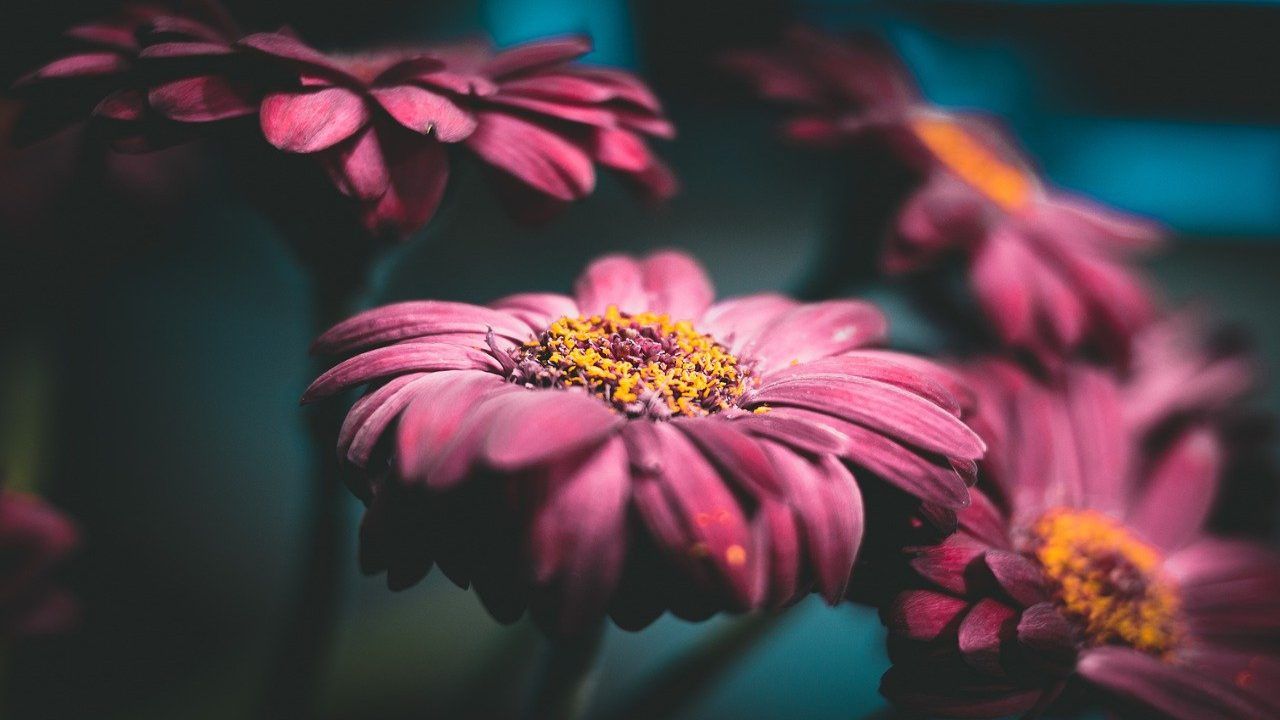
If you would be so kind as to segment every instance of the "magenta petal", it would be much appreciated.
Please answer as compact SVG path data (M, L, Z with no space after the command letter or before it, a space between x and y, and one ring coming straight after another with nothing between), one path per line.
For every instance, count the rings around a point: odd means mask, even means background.
M1077 632L1073 627L1051 602L1041 602L1028 607L1023 613L1017 625L1017 638L1019 643L1033 652L1037 665L1056 673L1065 675L1072 670L1076 657Z
M483 65L481 71L494 79L547 66L571 61L591 51L592 43L588 37L579 35L542 40L521 45L501 52Z
M577 304L583 314L600 314L605 312L609 306L616 306L621 312L638 313L646 311L648 302L641 265L631 257L619 255L610 255L595 260L579 275L574 287Z
M412 301L391 304L360 313L338 324L321 335L312 346L312 353L334 355L343 354L370 347L410 339L444 334L473 333L482 343L485 332L492 330L501 337L520 342L531 338L528 328L506 313L481 306L445 301Z
M147 99L140 90L120 90L109 95L99 102L93 111L94 115L122 122L131 122L142 120L148 111Z
M350 137L369 121L369 113L365 100L350 90L339 87L327 87L322 89L271 93L264 97L261 106L261 126L267 140L276 147L287 152L310 153L328 148Z
M708 457L738 486L758 497L772 494L781 495L782 487L772 464L759 443L739 428L740 423L710 417L706 418L678 418L671 424L691 438Z
M1069 370L1066 398L1075 445L1080 456L1081 476L1081 498L1088 506L1106 513L1119 514L1128 500L1127 480L1130 475L1129 460L1129 437L1124 431L1124 420L1119 385L1111 374L1090 369Z
M514 114L540 116L545 120L560 121L598 128L613 128L617 123L616 112L605 108L567 104L499 93L488 99L489 104L512 109Z
M1001 649L1003 642L1014 635L1016 623L1016 612L1006 605L990 598L984 598L971 608L962 621L958 631L958 644L965 662L978 671L988 675L1002 676L1006 674L1001 661Z
M962 409L972 409L976 403L974 391L967 380L955 370L929 359L896 351L875 349L862 349L846 353L843 357L878 360L900 366L919 374L946 390Z
M584 77L567 74L543 73L510 80L502 83L502 92L585 105L592 105L604 103L614 98L615 92L611 86Z
M1191 541L1199 533L1212 505L1216 493L1221 462L1221 450L1216 435L1208 428L1199 428L1186 433L1161 456L1149 476L1146 487L1132 509L1127 524L1139 531L1145 539L1167 550L1174 550Z
M489 164L519 180L542 193L563 201L572 201L589 195L595 185L595 173L591 158L579 147L540 125L500 112L489 111L480 113L478 128L466 140L467 146Z
M957 633L962 616L967 612L970 606L966 600L942 593L928 590L909 590L899 594L883 611L883 620L890 630L910 640L923 641L935 641L944 634L953 635Z
M1256 543L1216 539L1202 539L1169 556L1164 568L1180 585L1184 612L1198 635L1202 636L1250 642L1260 637L1280 637L1280 556L1272 549Z
M584 393L564 390L544 390L513 394L500 401L501 407L495 410L493 422L486 437L483 451L485 459L496 468L507 470L528 466L601 441L616 431L624 419L609 410L605 403Z
M815 422L806 417L794 417L782 412L771 412L764 414L750 414L733 420L741 429L755 436L772 440L806 453L817 455L843 452L847 445L848 438L822 423Z
M317 378L304 393L302 402L309 403L331 396L349 388L377 379L401 373L447 370L486 370L495 372L500 368L487 350L439 341L407 343L374 349L356 356L338 364Z
M1205 718L1219 718L1269 720L1274 714L1259 701L1236 688L1196 672L1193 668L1185 668L1128 648L1100 647L1085 652L1076 667L1080 675L1094 684L1127 699L1137 702L1158 713L1177 720L1201 720Z
M97 46L109 47L128 55L138 52L138 42L134 32L129 28L117 24L101 23L89 23L72 27L63 32L64 37Z
M752 521L755 527L758 547L767 548L767 563L760 563L760 593L770 609L777 609L783 607L799 599L800 593L802 547L799 527L791 509L783 503L772 499L765 498Z
M699 323L699 329L710 334L737 354L742 354L744 347L777 317L797 307L797 302L784 296L771 294L758 294L724 301L709 307Z
M927 376L911 368L884 357L843 355L835 357L824 358L788 367L770 374L763 379L764 388L779 381L795 378L818 378L826 374L848 377L859 377L895 386L931 401L954 415L960 416L960 405L952 394Z
M611 68L579 66L575 65L565 68L566 75L556 77L573 77L585 79L598 87L607 87L613 97L631 104L641 109L656 113L662 113L662 104L650 88L637 76L628 72Z
M1009 545L1008 531L1005 520L1000 511L984 493L975 490L970 492L971 505L958 515L959 529L997 549L1007 549Z
M1002 550L989 550L985 556L985 562L1001 587L1011 598L1026 607L1045 601L1048 597L1042 574L1030 560L1016 553Z
M67 56L54 61L18 79L12 86L16 89L44 81L106 76L122 72L129 68L129 61L117 52L96 52Z
M479 372L445 372L431 374L415 385L415 391L400 418L397 429L397 457L401 477L408 481L425 480L429 486L442 487L447 484L443 479L428 475L428 471L437 469L441 460L452 453L458 464L468 465L477 454L487 426L477 422L468 429L467 424L475 418L485 401L493 396L524 391L491 374ZM459 443L466 445L466 453L457 453ZM451 475L450 480L459 480L459 475Z
M186 78L157 85L150 90L148 96L151 106L161 114L171 119L184 122L209 122L246 116L258 112L258 106L254 98L246 91L233 85L225 78L213 75Z
M376 134L372 128L365 128L350 140L336 147L323 157L325 167L338 190L344 194L365 201L377 200L385 194L390 183L390 178Z
M1001 227L994 231L976 252L972 262L973 286L974 292L986 315L995 327L1002 340L1008 343L1018 345L1027 343L1035 333L1033 270L1033 263L1022 239L1006 228Z
M887 321L879 309L869 303L850 300L834 300L802 305L781 316L777 316L748 343L743 347L743 353L755 361L760 372L767 374L796 362L801 363L837 354L881 341L887 334Z
M339 457L344 457L357 466L364 467L374 447L389 423L412 398L412 384L427 377L430 373L411 373L393 378L383 385L364 395L351 406L340 430L337 444ZM358 437L360 443L355 446Z
M371 94L390 115L407 128L424 135L433 131L436 138L443 142L449 143L461 141L473 133L477 126L477 121L471 114L460 108L446 97L412 85L397 85L392 87L372 89Z
M283 33L256 33L240 39L237 44L257 52L294 63L308 69L350 81L359 81L341 69L322 53L308 46L293 36Z
M966 595L977 589L975 581L978 568L985 568L981 558L990 547L963 534L954 534L935 545L919 548L910 562L912 569L923 578L945 590L960 595Z
M702 316L714 297L714 287L699 263L684 253L673 251L664 251L652 254L641 263L640 269L644 288L648 295L648 311L670 314L672 320L695 320Z
M627 551L627 514L631 485L626 452L621 440L615 437L567 468L552 468L548 496L537 508L530 525L530 544L536 582L555 588L554 612L558 615L557 627L562 631L572 632L601 618L620 576Z
M379 135L379 140L388 163L390 185L377 204L367 208L362 219L367 229L374 234L390 236L394 240L400 240L425 226L434 215L443 197L449 176L448 154L443 145L432 138L401 137L388 133ZM387 135L393 138L388 142Z
M837 382L827 381L808 382L800 378L776 383L752 392L749 402L744 402L744 406L756 404L785 405L815 410L874 429L896 440L907 442L922 449L960 458L978 458L985 452L985 444L976 434L957 418L935 404L899 388L874 381L850 377Z
M1037 687L1029 689L1013 683L979 675L974 676L988 682L978 682L966 677L959 680L949 680L930 667L922 671L895 665L882 677L880 691L895 704L907 711L931 717L972 718L1033 717L1022 713L1030 713L1051 689Z
M234 54L234 49L222 42L196 42L166 42L150 45L140 52L140 57L147 59L161 59L222 56Z
M564 317L577 317L580 313L576 303L570 297L555 293L520 293L504 297L489 304L491 308L508 314L527 324L533 333L539 333L547 329L554 321Z

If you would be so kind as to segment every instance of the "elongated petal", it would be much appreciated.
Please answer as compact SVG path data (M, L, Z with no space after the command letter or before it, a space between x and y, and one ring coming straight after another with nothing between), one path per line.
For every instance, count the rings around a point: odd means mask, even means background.
M910 590L900 593L882 612L884 621L891 631L911 640L922 641L933 641L944 635L954 636L957 632L961 621L970 606L967 601L944 593L927 590Z
M609 410L604 403L584 393L564 390L545 390L514 394L499 401L502 407L495 411L494 422L487 432L484 448L484 458L495 468L507 470L528 466L598 442L615 433L623 418Z
M776 317L743 347L743 353L757 362L759 371L766 374L784 367L793 362L804 362L841 353L881 341L887 333L887 322L880 310L869 303L847 300L835 300L802 305L787 313Z
M446 97L412 85L397 85L390 87L373 89L371 93L383 108L400 123L411 130L423 134L433 133L436 138L445 143L459 142L473 133L478 125L474 116L459 107Z
M1078 672L1093 684L1141 704L1160 714L1179 720L1199 720L1203 718L1230 718L1234 720L1264 720L1275 716L1261 702L1231 686L1193 671L1128 648L1101 647L1092 649L1083 655L1078 665Z
M312 353L334 355L408 339L455 333L473 333L480 339L490 328L500 336L517 341L527 340L530 336L528 328L506 313L481 306L445 301L412 301L391 304L360 313L328 330L315 341L312 347Z
M277 32L253 34L240 39L236 44L252 51L290 62L302 69L341 79L351 83L359 84L359 80L337 66L331 59L289 34Z
M264 97L261 106L261 124L266 139L274 146L287 152L310 153L328 148L352 136L369 121L369 112L365 100L350 90L339 87L327 87L322 89L271 93Z
M498 54L482 66L481 72L493 78L499 78L573 60L591 51L592 43L588 37L579 35L537 41L514 47Z
M930 377L885 356L850 356L846 355L821 359L791 366L767 375L763 382L765 386L791 379L803 380L816 378L820 379L825 375L834 375L838 377L859 377L895 386L924 398L945 409L952 414L959 416L961 408L955 397L943 387L933 381Z
M1001 649L1004 642L1012 637L1016 631L1017 616L1013 608L989 598L984 598L972 607L963 620L958 631L958 643L965 662L980 672L997 677L1006 675L1001 659Z
M443 342L421 342L403 344L374 349L340 363L317 378L303 395L302 402L307 403L325 398L366 382L401 373L415 371L464 370L498 370L498 364L487 351L473 347Z
M420 229L430 221L442 200L450 173L447 153L443 145L433 138L401 137L388 133L379 132L379 142L388 165L390 183L387 190L379 199L378 203L367 208L362 219L365 226L372 234L389 236L393 241L399 241Z
M1001 550L989 550L985 556L985 562L1001 587L1011 598L1024 606L1029 606L1045 601L1048 597L1044 582L1043 576L1035 565L1021 555L1013 552Z
M581 148L537 124L501 112L487 111L479 114L479 127L466 139L467 146L489 164L544 194L563 201L571 201L587 196L595 187L595 174L591 159Z
M15 89L25 88L36 83L53 80L64 80L107 76L125 71L129 66L129 61L117 52L97 52L67 56L54 61L18 79L14 84Z
M535 334L544 331L556 320L562 317L576 317L581 313L573 299L565 295L554 293L521 293L502 298L489 304L496 310L503 311L527 324Z
M594 260L576 280L574 287L577 305L584 314L601 314L610 306L616 306L621 312L636 313L647 311L648 301L641 264L629 256L611 255Z
M337 444L339 457L344 457L357 466L364 467L374 447L389 424L413 397L411 391L414 383L427 377L431 373L410 373L393 378L383 385L364 395L351 406L340 430Z
M990 547L963 534L956 534L945 538L941 543L918 549L910 562L912 569L923 578L952 593L963 596L977 590L982 578L979 571L985 568L983 557Z
M225 78L214 75L206 75L181 79L157 85L151 89L148 96L151 106L161 114L171 119L186 122L209 122L251 115L258 111L258 104L250 92L243 88L237 87Z
M371 128L366 128L357 133L354 137L334 148L332 152L325 153L323 157L325 167L338 190L344 194L365 201L375 201L386 193L390 183L390 175L375 131Z
M669 314L673 320L695 320L702 316L714 297L714 287L699 263L684 253L673 251L662 251L649 256L640 265L643 286L648 297L647 304L650 311Z
M452 442L461 436L463 423L484 400L499 392L516 392L520 390L503 382L501 378L488 373L469 371L444 371L429 374L420 381L415 381L414 390L400 418L397 429L397 457L401 477L412 480L420 479L428 468L446 453ZM473 446L477 452L482 433L476 431Z
M686 435L722 470L723 474L741 488L759 496L771 494L782 495L783 487L771 462L758 441L739 428L740 424L715 418L679 418L671 424Z
M766 327L776 318L798 306L797 302L784 296L772 294L759 294L723 301L710 307L699 323L699 328L710 334L737 354L743 354L745 347Z
M1216 493L1221 462L1221 449L1214 433L1206 428L1200 428L1186 433L1161 457L1149 477L1145 488L1133 508L1127 523L1141 533L1145 539L1167 550L1174 550L1190 542L1201 530Z

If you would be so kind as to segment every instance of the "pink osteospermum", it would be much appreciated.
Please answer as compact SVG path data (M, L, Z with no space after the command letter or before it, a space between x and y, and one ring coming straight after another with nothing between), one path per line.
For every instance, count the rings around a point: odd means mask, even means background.
M1049 188L1013 140L993 124L977 116L947 111L923 101L908 71L882 47L873 43L850 44L809 31L797 31L776 51L735 56L729 65L753 80L762 96L799 107L800 116L790 122L786 133L795 140L828 145L871 138L883 139L920 179L891 226L881 265L891 274L913 273L937 266L946 257L961 256L967 264L969 284L990 327L1005 346L1029 353L1050 367L1082 349L1118 362L1126 360L1131 336L1151 318L1153 295L1132 267L1132 257L1157 245L1163 233L1155 225Z
M55 573L78 544L78 531L66 517L35 497L0 489L0 557L4 558L0 570L0 631L7 636L43 635L67 630L78 617L78 605L69 593L57 585Z
M862 536L862 499L851 468L864 480L873 475L933 504L962 508L984 444L959 418L955 377L924 360L868 347L884 338L885 318L871 304L844 300L805 305L771 294L713 302L713 289L698 264L683 254L664 252L639 260L617 255L596 260L579 279L574 296L540 293L509 296L486 307L448 302L408 302L368 311L337 326L317 340L317 351L334 354L357 353L313 382L303 400L314 401L366 383L370 390L351 408L339 439L339 453L372 479L358 490L369 505L362 532L362 561L367 572L386 572L391 588L412 586L436 563L459 585L472 584L497 618L514 621L528 605L542 624L570 633L608 612L623 627L641 627L668 609L685 618L703 618L718 611L782 606L815 589L833 603L843 595ZM391 463L374 461L385 450Z
M951 717L993 717L1044 710L1062 693L1122 710L1178 718L1270 718L1280 712L1280 557L1258 545L1205 537L1201 528L1213 501L1222 454L1216 436L1204 427L1191 427L1155 456L1145 458L1124 420L1120 387L1112 377L1094 370L1068 369L1060 386L1047 386L1004 363L983 363L973 371L981 416L974 423L991 447L981 479L995 495L974 494L974 504L959 513L959 532L934 545L908 548L914 584L883 608L893 665L881 684L884 694L911 711ZM1077 686L1093 687L1093 694L1075 694Z

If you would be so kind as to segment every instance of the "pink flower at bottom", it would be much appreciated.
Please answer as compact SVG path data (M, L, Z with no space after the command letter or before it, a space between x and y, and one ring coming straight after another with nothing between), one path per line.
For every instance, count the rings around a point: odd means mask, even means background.
M596 260L579 278L574 295L521 293L485 306L430 301L401 303L365 312L329 330L315 344L318 352L355 355L319 377L303 398L311 402L368 382L369 391L351 408L339 439L339 452L369 478L358 491L369 505L361 533L362 564L367 572L384 572L394 590L419 582L434 563L463 588L472 584L495 617L510 622L530 607L539 623L569 633L609 613L622 627L639 628L669 609L684 618L704 618L718 611L781 607L816 589L832 604L844 595L863 534L862 482L878 477L921 499L953 509L964 507L983 443L959 418L958 383L950 374L921 359L867 347L884 339L886 320L873 305L848 299L806 305L772 294L713 302L713 289L700 267L685 255L666 251L641 260L616 255Z
M42 635L64 631L74 623L78 616L78 605L70 594L56 585L54 573L78 544L78 531L66 517L35 497L8 491L0 491L0 633L16 636Z
M1119 386L1110 376L1091 370L1069 369L1061 386L1044 386L1010 365L989 362L971 371L981 412L974 424L991 446L981 481L991 483L993 497L974 492L974 504L959 513L959 531L937 544L907 548L915 581L881 610L890 632L891 668L882 681L882 692L909 711L951 717L995 717L1043 710L1063 693L1128 714L1177 718L1272 718L1280 714L1280 556L1256 544L1206 537L1201 528L1214 499L1222 453L1215 434L1202 427L1191 427L1155 456L1143 456L1124 421ZM1088 694L1073 693L1076 687L1092 688Z

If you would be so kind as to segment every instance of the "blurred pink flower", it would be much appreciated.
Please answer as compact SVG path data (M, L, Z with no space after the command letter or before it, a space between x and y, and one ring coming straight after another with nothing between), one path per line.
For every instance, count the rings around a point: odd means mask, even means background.
M78 530L65 516L35 497L0 489L0 590L0 631L11 636L41 635L66 631L78 619L79 607L71 595L56 584L54 573L78 544Z
M1099 353L1108 359L1124 363L1132 335L1151 318L1153 295L1131 265L1132 256L1156 246L1163 235L1156 225L1047 187L1028 159L1007 134L977 115L949 112L922 100L909 73L888 49L874 42L848 43L805 29L797 29L774 51L733 54L726 59L729 67L752 80L761 96L797 106L801 114L786 125L786 134L794 140L828 146L874 138L889 144L901 161L919 174L919 182L890 226L889 239L881 257L883 268L892 275L922 271L956 255L965 260L970 287L994 333L1005 346L1029 353L1049 367L1082 349Z
M971 371L980 413L973 423L990 446L981 477L993 494L973 493L973 505L959 513L959 531L937 544L907 548L915 581L881 611L890 632L891 667L881 689L893 701L915 712L962 717L991 717L1042 711L1072 684L1094 687L1086 701L1173 718L1268 718L1280 713L1280 557L1259 545L1207 537L1201 530L1216 493L1222 452L1214 432L1192 425L1154 456L1139 452L1137 438L1126 428L1121 390L1110 374L1071 367L1058 386L1044 385L1009 364L988 361Z
M393 590L414 585L436 562L461 587L472 583L495 618L512 622L530 605L539 623L569 633L609 612L622 627L640 628L668 609L685 618L704 618L718 611L784 606L816 588L832 604L843 596L863 533L862 499L851 466L865 479L874 475L922 499L951 508L964 508L983 443L959 418L958 381L944 370L915 357L867 348L885 337L885 319L873 305L845 300L806 305L770 294L713 302L713 288L700 267L685 255L665 251L641 260L612 255L593 262L578 280L574 296L540 293L513 295L486 307L435 301L399 303L360 314L325 333L314 346L322 354L356 354L316 379L303 398L309 403L367 383L370 389L350 410L338 441L341 455L364 471L369 483L355 488L369 505L362 529L362 563L367 572L385 572Z

